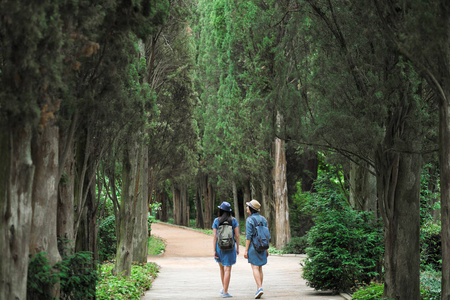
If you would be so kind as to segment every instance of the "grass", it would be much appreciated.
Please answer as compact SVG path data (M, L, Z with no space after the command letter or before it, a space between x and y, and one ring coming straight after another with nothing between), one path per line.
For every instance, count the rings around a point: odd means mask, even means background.
M165 243L165 241L161 238L153 235L148 238L148 255L158 255L164 252L166 246Z

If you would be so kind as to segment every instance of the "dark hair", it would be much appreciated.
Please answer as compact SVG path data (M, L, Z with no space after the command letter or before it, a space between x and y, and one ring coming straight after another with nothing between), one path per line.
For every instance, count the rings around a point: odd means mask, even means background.
M258 211L249 206L248 206L250 210L251 214L257 213Z
M218 215L219 219L219 224L228 219L231 217L231 212L222 210L223 209L219 209Z

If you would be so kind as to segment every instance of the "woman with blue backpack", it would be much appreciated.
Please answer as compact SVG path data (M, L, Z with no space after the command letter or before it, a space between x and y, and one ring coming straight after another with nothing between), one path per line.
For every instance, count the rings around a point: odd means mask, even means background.
M246 202L247 208L247 213L251 215L246 220L246 248L244 254L245 257L251 265L254 278L257 286L257 290L255 294L255 299L259 299L263 294L263 290L262 286L263 282L263 273L262 266L267 263L268 251L270 239L270 234L268 228L267 220L262 216L259 213L261 205L257 200L251 200L250 202Z
M230 281L232 265L236 264L236 258L239 253L239 225L236 219L231 216L231 205L227 202L223 202L219 207L219 216L214 221L212 226L214 239L213 245L214 249L214 258L219 264L221 279L223 288L220 292L223 298L233 297L228 293L228 289Z

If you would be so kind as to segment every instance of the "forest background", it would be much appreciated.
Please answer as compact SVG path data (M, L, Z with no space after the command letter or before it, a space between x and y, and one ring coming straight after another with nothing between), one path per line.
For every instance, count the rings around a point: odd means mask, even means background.
M161 202L160 219L187 226L193 218L197 227L210 229L217 204L225 200L232 202L236 216L243 218L245 202L253 198L260 200L271 229L274 247L281 249L295 237L303 236L314 223L315 214L301 209L311 193L323 192L326 210L335 205L333 195L339 191L339 210L344 206L371 213L383 223L384 256L378 272L384 283L384 296L397 299L420 299L421 233L436 227L442 251L438 260L442 274L441 299L450 298L450 38L450 4L446 1L391 1L269 0L265 1L211 0L57 1L0 1L0 252L0 299L25 299L29 259L44 252L51 266L70 254L89 251L95 261L99 260L98 230L106 219L115 224L117 243L115 272L129 274L132 261L146 262L149 205ZM322 169L321 182L334 182L330 188L315 184Z

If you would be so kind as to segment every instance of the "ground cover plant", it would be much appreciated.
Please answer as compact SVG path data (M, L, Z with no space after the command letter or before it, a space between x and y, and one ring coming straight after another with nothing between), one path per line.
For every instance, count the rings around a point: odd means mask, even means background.
M157 236L152 235L152 236L149 237L148 242L148 255L158 255L163 253L165 249L165 243L163 239Z
M150 289L152 281L156 277L160 267L154 263L140 264L132 263L131 274L129 277L113 274L114 264L112 263L106 263L101 265L99 277L101 277L97 285L96 294L96 299L101 300L108 300L112 299L119 300L136 300L140 299L144 292L145 291Z

